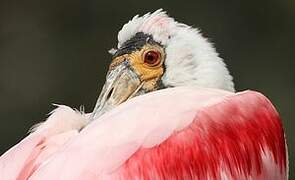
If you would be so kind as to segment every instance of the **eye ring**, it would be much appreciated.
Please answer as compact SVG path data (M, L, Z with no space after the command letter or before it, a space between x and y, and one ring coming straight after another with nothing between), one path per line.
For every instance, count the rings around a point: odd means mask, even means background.
M160 52L159 52L155 50L150 50L144 53L144 63L149 66L152 67L154 67L160 64L161 62L161 56Z

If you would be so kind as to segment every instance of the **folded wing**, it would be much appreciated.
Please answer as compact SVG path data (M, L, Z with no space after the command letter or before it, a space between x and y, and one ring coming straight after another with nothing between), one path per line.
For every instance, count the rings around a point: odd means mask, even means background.
M211 89L182 88L172 88L151 93L131 99L92 122L79 132L72 135L62 145L47 156L40 154L33 158L38 165L29 175L29 179L124 179L253 179L267 179L271 180L286 179L286 149L283 128L278 115L271 103L261 94L251 91L247 91L236 94L224 91ZM9 171L3 165L3 156L0 162L2 169L0 175ZM19 147L15 147L18 151L22 152ZM9 157L5 161L9 165Z

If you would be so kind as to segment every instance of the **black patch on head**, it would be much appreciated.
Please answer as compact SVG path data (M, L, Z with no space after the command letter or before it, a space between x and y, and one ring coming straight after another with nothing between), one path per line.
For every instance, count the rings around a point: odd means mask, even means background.
M143 46L147 44L156 45L163 47L164 47L163 45L157 42L153 39L152 35L149 35L142 32L138 32L130 39L123 43L121 47L118 49L117 50L113 56L113 58L115 58L121 56L125 54L130 54L135 51L140 50L141 50ZM156 81L158 90L161 89L172 87L174 86L165 86L162 81L160 77L157 82ZM144 89L142 89L140 90L144 92L142 93L148 93L148 91ZM165 65L163 65L164 70L163 74L165 73L166 69ZM130 65L129 68L132 68ZM128 62L127 60L126 62Z
M144 45L148 43L151 44L156 44L161 46L161 44L157 43L158 42L154 41L152 35L149 35L142 32L137 32L133 37L122 44L121 48L117 50L113 57L114 58L125 54L129 54L133 52L141 49Z
M162 78L159 78L156 83L157 83L157 87L158 89L156 90L165 89L166 87L163 83L161 79Z

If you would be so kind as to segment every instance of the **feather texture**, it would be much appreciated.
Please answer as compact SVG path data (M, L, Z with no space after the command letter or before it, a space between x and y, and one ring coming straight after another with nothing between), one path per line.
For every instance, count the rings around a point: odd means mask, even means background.
M205 38L201 34L199 30L185 24L177 22L173 18L168 16L166 12L160 9L152 13L148 13L142 16L137 15L122 27L118 34L118 49L127 41L134 37L136 33L141 32L152 36L155 41L163 45L165 48L166 55L165 62L166 71L162 79L163 84L167 87L172 86L174 87L179 86L193 86L222 89L230 91L234 91L233 79L225 65L222 58L221 59L212 44Z
M286 150L283 129L278 115L271 103L261 94L251 91L247 91L236 94L221 90L178 87L162 90L134 98L119 106L112 111L105 114L88 125L81 131L72 135L56 150L50 153L50 157L40 158L43 149L39 150L37 145L43 142L44 138L30 141L35 143L21 143L8 152L0 160L0 177L7 179L14 179L9 176L32 180L43 179L171 179L266 179L274 180L286 178ZM23 156L23 160L12 163L12 159L22 155L12 151L22 152L30 145L30 151L39 151L34 157ZM21 170L27 167L27 161L32 162L34 168L29 168L29 173L21 174L16 168L9 169L13 166L19 166ZM38 131L26 138L31 139ZM84 116L77 114L81 120Z
M79 112L75 111L70 108L66 106L61 105L51 113L50 117L44 122L40 123L31 130L31 134L0 157L0 179L7 180L22 180L26 179L31 176L36 169L38 169L41 164L43 164L71 138L77 135L80 129L87 124L88 120L88 115L84 115Z

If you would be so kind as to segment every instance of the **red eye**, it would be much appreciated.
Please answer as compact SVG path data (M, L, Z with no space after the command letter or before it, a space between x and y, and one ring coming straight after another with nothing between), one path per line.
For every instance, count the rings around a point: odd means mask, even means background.
M144 56L144 63L150 66L157 66L160 62L160 53L156 51L151 50L151 51L146 52Z

